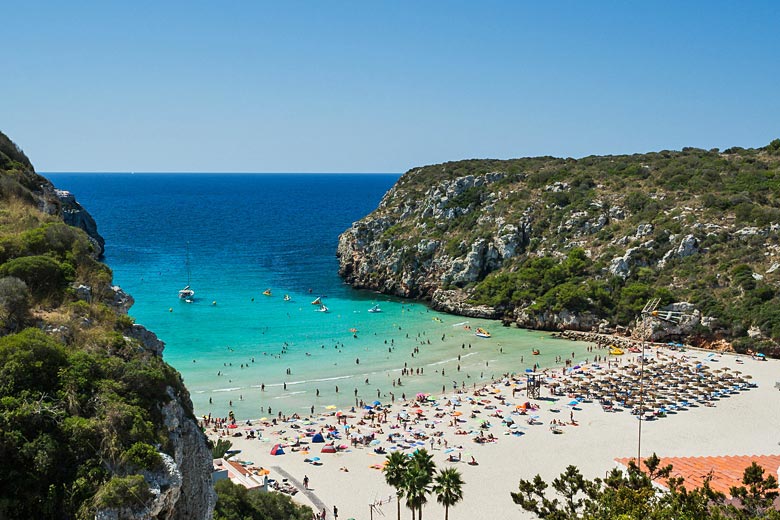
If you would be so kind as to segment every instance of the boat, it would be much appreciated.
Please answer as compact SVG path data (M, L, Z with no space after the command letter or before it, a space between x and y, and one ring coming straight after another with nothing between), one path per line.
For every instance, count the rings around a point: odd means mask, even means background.
M538 355L540 354L540 350L536 349L533 349L532 352L533 355Z
M482 338L490 338L491 334L483 328L479 327L480 328L477 328L475 332L475 336Z
M194 295L195 293L190 284L190 272L189 249L189 242L187 242L186 255L186 260L185 262L187 270L187 285L182 289L178 291L178 298L188 303L192 303L194 300Z
M314 301L311 302L312 305L322 305L321 297L317 297Z
M612 345L609 350L609 354L612 355L623 355L624 351L618 347Z
M287 294L285 294L283 299L285 300L283 301L290 301L292 300L290 296Z
M272 293L270 289L266 289L262 294L266 296L272 296Z
M326 313L330 311L329 310L328 307L323 304L320 304L320 308L316 309L317 312L322 312Z
M376 305L367 311L370 313L378 313L382 312L382 311L379 306L380 305Z

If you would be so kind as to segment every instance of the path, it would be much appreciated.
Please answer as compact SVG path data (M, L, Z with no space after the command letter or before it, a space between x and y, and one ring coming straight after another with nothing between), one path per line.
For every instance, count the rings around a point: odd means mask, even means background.
M309 500L315 508L315 513L318 513L324 509L326 509L332 515L332 511L314 494L313 490L305 489L304 488L303 484L279 466L273 466L272 469L285 478L303 493Z

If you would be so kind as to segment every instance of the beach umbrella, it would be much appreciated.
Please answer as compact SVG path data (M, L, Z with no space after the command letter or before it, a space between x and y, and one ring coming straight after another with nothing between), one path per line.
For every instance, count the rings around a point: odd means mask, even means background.
M275 456L278 455L282 455L285 453L282 448L280 444L275 444L272 449L271 448L270 454Z

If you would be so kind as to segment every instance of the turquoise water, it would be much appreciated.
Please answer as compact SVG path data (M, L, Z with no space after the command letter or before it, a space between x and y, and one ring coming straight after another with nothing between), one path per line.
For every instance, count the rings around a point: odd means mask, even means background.
M555 357L581 352L581 345L554 339L543 333L500 327L500 323L435 313L422 304L349 288L337 275L336 247L338 234L374 209L397 175L47 174L59 188L72 191L98 222L99 231L106 239L106 262L114 271L114 280L136 299L130 314L166 342L165 359L182 373L198 414L225 415L230 408L240 417L256 417L283 412L287 414L355 405L356 399L388 401L421 392L440 392L456 385L468 385L534 366L553 366ZM189 249L191 283L197 297L192 304L178 300L177 293L187 282L186 256ZM491 332L492 339L479 339L471 332L481 325ZM311 301L321 295L330 312L317 312ZM402 378L404 365L415 373ZM383 312L367 313L377 303ZM541 355L532 356L532 348L541 348ZM261 294L268 288L272 296Z

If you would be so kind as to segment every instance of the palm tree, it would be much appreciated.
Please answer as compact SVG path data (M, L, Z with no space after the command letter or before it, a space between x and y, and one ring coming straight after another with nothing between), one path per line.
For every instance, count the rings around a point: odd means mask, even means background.
M396 489L398 516L398 520L400 520L400 500L404 493L407 469L409 461L408 457L399 451L396 451L389 454L386 458L387 462L383 470L387 484Z
M453 506L462 500L463 496L463 492L462 487L464 483L460 472L456 469L452 467L440 471L435 478L435 483L432 490L436 494L438 503L442 504L445 508L445 520L448 520L448 510L450 506Z
M425 449L421 449L414 452L409 463L407 471L406 482L407 503L414 509L416 508L418 512L418 520L422 520L422 509L427 501L427 495L431 490L431 486L436 469L432 456Z
M428 473L421 467L411 462L408 467L405 476L404 489L406 496L406 503L412 512L412 520L415 520L415 512L419 510L418 520L422 520L422 507L427 501L427 495L430 490L430 484L432 479Z

